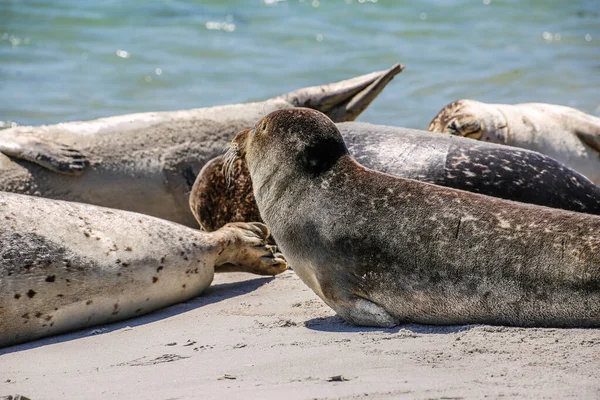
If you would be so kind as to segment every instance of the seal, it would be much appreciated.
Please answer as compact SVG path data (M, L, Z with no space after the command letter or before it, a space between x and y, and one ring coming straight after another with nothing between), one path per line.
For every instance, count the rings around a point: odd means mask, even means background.
M301 106L319 109L337 121L354 120L404 67L398 64L389 69L326 85L304 88L260 102L221 106L183 111L148 113L125 115L84 122L73 122L41 127L15 127L3 131L0 140L0 184L0 190L91 204L143 213L197 228L197 223L189 209L188 196L198 172L207 161L223 153L233 136L242 129L250 127L260 118L273 110ZM63 171L61 158L68 157L67 165L82 165L76 177L55 173L56 169ZM24 138L38 140L35 149L23 142ZM77 149L78 153L63 151L56 157L56 148ZM80 164L80 155L85 156L90 166ZM20 146L21 150L10 152L5 150ZM33 157L22 157L26 152L32 153Z
M407 322L431 324L467 324L478 323L524 326L585 327L600 326L600 217L510 201L392 176L365 168L351 157L335 124L323 114L313 110L296 109L275 111L259 121L253 131L236 134L229 151L246 159L260 213L287 260L302 280L346 321L359 325L388 327Z
M140 214L88 205L8 193L0 193L0 309L0 346L7 346L78 329L135 317L169 305L184 301L200 294L210 285L215 271L244 271L264 275L274 275L286 270L286 263L271 245L267 245L268 230L262 223L230 224L212 233L202 232L171 222Z
M533 150L549 156L580 172L596 184L600 186L600 118L582 112L573 108L557 105L538 103L526 103L513 105L505 104L488 104L472 100L462 99L449 104L441 110L429 125L428 130L436 132L446 132L465 137Z
M447 134L434 134L430 132L356 122L345 122L337 125L351 155L364 166L388 174L515 201L592 214L600 214L600 187L595 185L582 175L549 157L536 152L468 139ZM190 194L190 206L201 227L210 232L230 222L262 221L252 191L252 184L246 167L241 159L232 161L228 182L223 174L224 158L217 157L206 164L200 172Z

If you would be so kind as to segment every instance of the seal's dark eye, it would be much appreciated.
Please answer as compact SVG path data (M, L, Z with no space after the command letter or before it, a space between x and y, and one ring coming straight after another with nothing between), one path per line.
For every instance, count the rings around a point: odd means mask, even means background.
M261 128L263 132L264 131L266 130L266 123L263 123Z

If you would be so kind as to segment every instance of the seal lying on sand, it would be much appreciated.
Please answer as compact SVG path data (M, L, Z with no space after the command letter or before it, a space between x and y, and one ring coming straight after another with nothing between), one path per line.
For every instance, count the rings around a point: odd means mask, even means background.
M188 207L188 194L200 169L207 161L223 152L234 135L242 129L252 126L257 120L273 110L301 106L319 109L337 121L354 120L403 67L397 65L386 71L377 72L337 83L302 89L261 102L222 106L183 111L125 115L85 122L74 122L42 127L18 127L5 130L0 137L0 152L12 147L28 148L21 141L23 137L36 138L47 146L39 145L28 153L34 153L24 161L0 155L0 190L80 202L140 212L194 227L198 226ZM78 149L91 163L79 176L66 176L52 172L47 167L55 164L55 149L61 146ZM54 170L77 173L79 169L50 167ZM27 151L17 151L9 155L18 157ZM43 160L43 166L30 163Z
M517 201L600 215L600 188L578 173L551 158L535 152L488 143L474 141L449 135L438 135L423 131L353 122L337 124L351 155L365 167L397 176ZM201 227L210 231L217 229L229 222L242 221L260 221L260 216L252 192L252 185L247 169L242 160L237 160L232 164L229 183L223 175L224 158L218 157L205 165L198 176L190 195L190 206Z
M436 132L446 132L465 137L533 150L549 156L580 172L596 184L600 185L600 119L572 108L556 105L537 103L528 103L512 105L502 104L487 104L472 100L458 100L443 108L429 125L428 130Z
M93 206L0 192L0 332L0 346L7 346L85 327L131 318L199 295L210 285L215 269L226 271L237 270L266 275L274 275L286 270L286 263L266 242L269 230L262 224L230 224L213 233L200 232L171 222L139 214Z
M244 157L247 163L260 213L288 261L302 280L347 321L360 325L389 327L406 322L433 324L459 324L482 323L527 326L600 326L600 217L514 202L396 177L366 169L351 157L336 126L323 114L308 109L278 110L258 122L254 130L236 135L229 151Z

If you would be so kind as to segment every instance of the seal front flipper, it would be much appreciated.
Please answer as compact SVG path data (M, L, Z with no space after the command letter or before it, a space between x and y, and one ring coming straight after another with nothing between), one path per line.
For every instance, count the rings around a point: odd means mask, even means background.
M355 297L354 299L350 300L348 304L335 311L346 321L355 325L387 328L391 328L399 324L398 320L390 315L383 307L367 299L360 297Z
M598 152L600 157L600 127L596 126L596 127L590 125L590 129L584 131L576 128L575 132L576 136L584 143L591 147L597 152Z
M219 253L215 266L215 272L247 272L262 275L275 275L285 271L287 268L287 263L280 253L276 253L276 247L268 244L268 240L270 233L266 225L254 222L252 223L229 223L214 233L222 235L219 239L223 246Z
M32 162L57 173L72 175L79 175L89 164L88 158L79 151L65 144L55 141L47 139L42 139L34 135L22 134L9 134L6 132L0 132L0 152L8 156Z

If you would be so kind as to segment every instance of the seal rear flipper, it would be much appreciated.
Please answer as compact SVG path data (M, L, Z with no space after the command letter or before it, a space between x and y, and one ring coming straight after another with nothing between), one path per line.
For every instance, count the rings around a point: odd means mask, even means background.
M0 133L0 152L8 156L32 162L52 171L62 174L73 175L79 175L89 165L89 161L80 151L60 142L46 139L42 139L33 135L11 133L7 131Z
M215 263L215 272L247 272L260 275L266 275L270 276L279 274L287 269L287 263L282 254L276 252L276 247L268 244L269 240L270 232L265 224L253 222L255 223L230 223L215 232L224 235L219 239L223 242L223 247L220 251L217 259Z
M375 72L338 82L324 85L304 88L279 96L295 107L308 107L322 112L335 122L353 121L360 115L394 77L396 75L404 70L404 65L396 64L388 70Z

